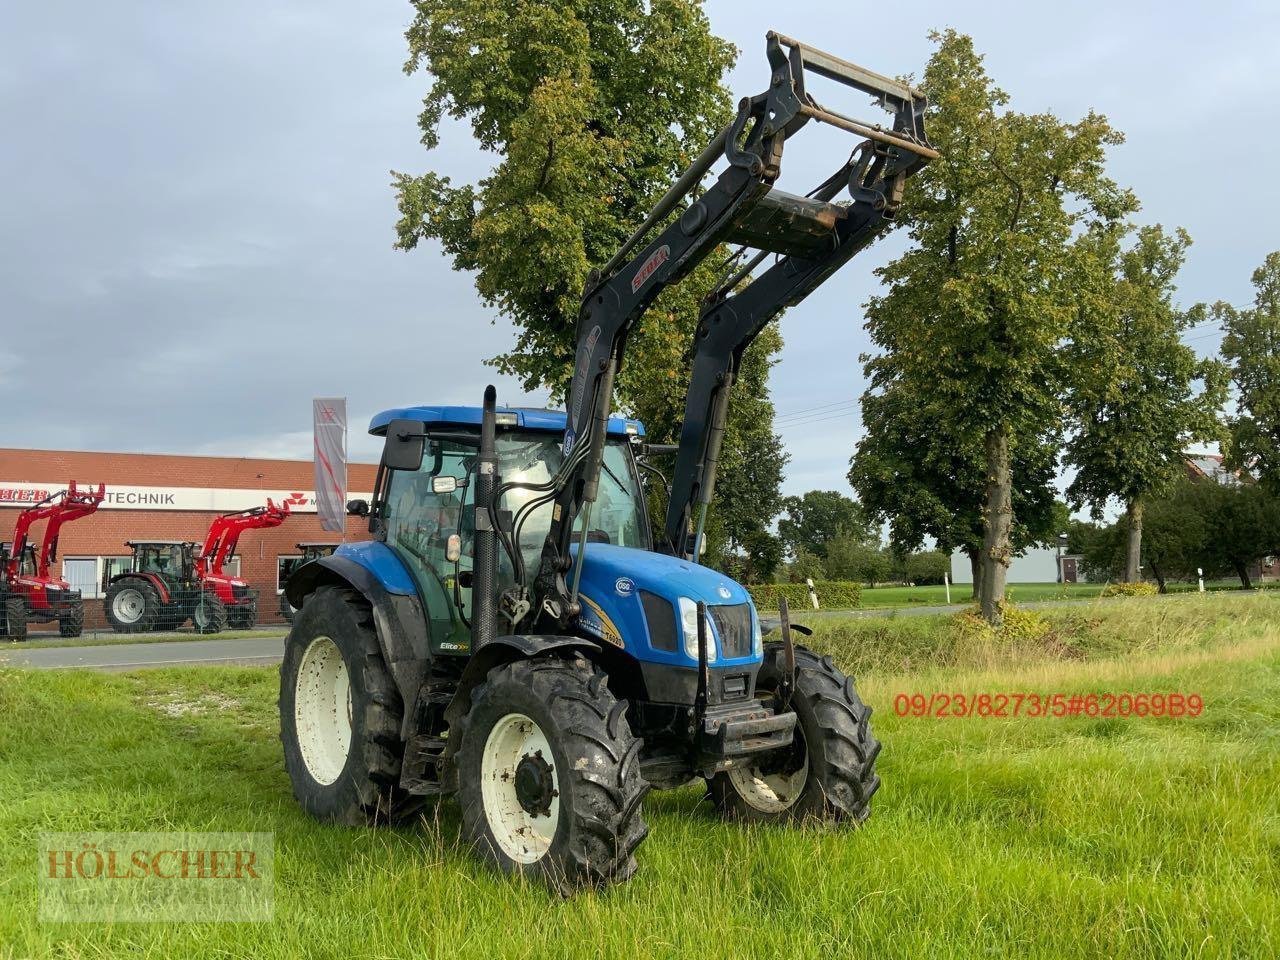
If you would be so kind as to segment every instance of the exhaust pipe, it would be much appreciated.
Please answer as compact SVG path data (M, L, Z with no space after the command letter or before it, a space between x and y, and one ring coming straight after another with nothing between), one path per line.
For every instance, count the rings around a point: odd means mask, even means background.
M473 653L492 640L496 633L495 605L497 548L495 531L492 522L491 506L497 481L496 430L496 389L489 384L484 395L479 454L476 473L475 510L475 534L471 623Z

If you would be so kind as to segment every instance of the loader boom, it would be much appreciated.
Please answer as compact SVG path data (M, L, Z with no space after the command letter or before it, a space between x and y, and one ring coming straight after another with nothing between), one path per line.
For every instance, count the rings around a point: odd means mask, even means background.
M905 180L938 154L928 144L923 127L926 98L911 86L877 74L771 31L765 39L772 80L766 92L740 101L736 118L710 142L606 265L588 279L578 322L575 367L567 400L566 465L559 480L552 523L532 590L533 610L562 625L581 611L577 598L581 564L573 565L570 549L576 526L579 552L586 548L592 504L596 499L615 374L622 368L628 333L658 295L727 243L741 244L731 263L748 250L756 251L743 266L731 266L725 281L706 298L695 337L692 374L661 549L678 556L696 557L706 507L712 497L730 390L744 350L783 308L798 303L890 224L901 200ZM866 138L832 176L802 198L776 189L785 142L813 119ZM891 127L860 121L822 106L805 88L806 70L871 96L894 117ZM672 215L722 158L728 167L673 220ZM753 273L771 253L779 259L757 276ZM838 193L848 188L849 201L835 202ZM698 534L689 536L696 511Z
M234 554L240 535L247 529L278 527L289 515L288 503L277 505L268 498L267 505L216 517L211 524L196 565L197 574L201 579L222 574L224 565Z
M39 551L36 557L36 576L43 580L48 579L50 563L56 558L57 542L60 529L64 523L89 515L96 511L105 498L105 485L100 484L95 491L91 486L88 490L78 489L75 481L70 481L67 489L54 494L42 502L23 511L16 521L6 577L11 582L17 578L31 526L43 519L47 521Z

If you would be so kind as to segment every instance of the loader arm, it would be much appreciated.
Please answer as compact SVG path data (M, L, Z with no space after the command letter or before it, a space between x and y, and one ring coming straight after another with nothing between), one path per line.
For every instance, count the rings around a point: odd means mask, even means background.
M247 529L272 528L280 525L289 515L288 503L277 505L268 498L267 505L216 517L211 524L196 565L197 573L200 578L221 574L228 559L233 555L241 534Z
M105 485L100 484L96 490L91 487L87 490L78 489L75 481L71 481L67 489L60 491L21 513L16 521L13 538L12 554L8 561L7 577L11 580L18 576L22 555L28 542L30 528L41 520L48 520L36 559L37 577L48 580L50 563L56 558L57 541L61 526L65 523L88 515L96 511L105 498Z
M743 350L781 309L802 299L884 227L898 205L906 177L938 155L928 144L923 128L925 97L908 85L877 74L771 31L765 39L772 80L766 92L740 101L736 118L709 143L606 265L588 279L578 320L574 373L566 401L565 466L556 483L552 522L529 598L535 614L563 626L580 611L577 596L581 565L573 566L570 548L577 529L580 554L586 547L592 505L596 498L615 375L622 368L628 332L661 292L681 280L721 244L735 242L760 252L710 295L698 328L687 420L682 435L667 535L669 551L684 555L690 546L683 534L694 503L710 499L729 389ZM867 138L835 174L804 198L773 188L780 174L784 143L813 119ZM805 89L806 70L870 95L894 117L890 129L823 108ZM728 167L674 219L670 217L722 158ZM748 284L752 271L772 252L783 259ZM845 185L851 190L852 205L831 202Z

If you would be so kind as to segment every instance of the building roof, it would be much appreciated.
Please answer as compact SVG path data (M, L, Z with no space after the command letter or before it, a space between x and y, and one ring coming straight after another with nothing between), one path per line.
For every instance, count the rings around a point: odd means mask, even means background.
M482 411L481 407L422 405L385 410L375 415L370 422L369 431L372 435L384 436L389 423L396 419L420 421L427 425L454 425L477 426L481 423ZM497 409L499 426L514 426L529 430L561 433L566 429L567 416L564 411L530 408L504 408ZM623 436L629 434L643 436L645 432L641 422L611 415L608 424L609 435ZM514 423L509 422L514 414Z

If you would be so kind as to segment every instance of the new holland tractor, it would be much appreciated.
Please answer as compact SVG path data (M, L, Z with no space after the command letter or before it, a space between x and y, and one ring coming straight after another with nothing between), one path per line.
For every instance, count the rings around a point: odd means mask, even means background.
M267 505L216 517L211 524L202 547L193 542L168 540L126 541L133 554L129 571L106 578L104 586L104 613L116 632L127 633L176 630L189 619L198 633L210 634L229 629L252 629L257 621L257 594L244 579L227 574L225 566L234 556L240 535L246 530L278 527L289 515L288 504L277 505L269 499Z
M60 635L64 637L79 637L83 631L84 613L81 591L50 572L50 564L56 560L57 544L60 529L66 523L95 513L105 498L105 485L82 490L72 480L67 488L22 511L16 520L12 542L0 544L0 612L3 616L3 636L17 640L26 639L28 623L32 621L57 621ZM47 523L38 548L28 540L31 527L43 519Z
M287 585L289 601L300 609L287 639L279 699L285 763L298 801L314 816L351 823L396 823L412 818L429 796L456 794L466 835L478 853L504 871L536 874L563 892L623 880L634 872L636 849L647 834L641 804L648 790L705 781L713 805L727 818L748 821L864 821L879 783L874 767L879 748L853 681L831 660L794 644L784 606L778 638L765 642L758 612L744 587L698 562L732 386L744 349L783 308L797 304L891 223L908 177L937 155L923 134L924 98L917 90L772 32L766 39L772 81L765 93L741 101L736 119L710 143L607 264L591 275L583 297L567 412L499 408L491 386L481 408L426 405L387 410L369 425L385 441L371 502L353 501L348 510L367 517L371 537L299 569ZM738 264L705 303L695 337L684 422L677 447L647 446L642 424L611 414L612 387L630 330L660 293L726 244L740 244ZM784 142L812 120L864 137L833 175L804 197L777 190ZM805 90L806 70L869 95L892 115L892 125L869 124L826 109ZM675 453L661 535L652 536L640 472L654 456ZM703 179L719 160L727 167L703 190Z

